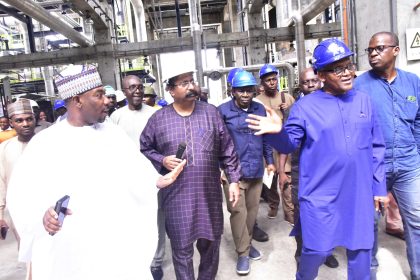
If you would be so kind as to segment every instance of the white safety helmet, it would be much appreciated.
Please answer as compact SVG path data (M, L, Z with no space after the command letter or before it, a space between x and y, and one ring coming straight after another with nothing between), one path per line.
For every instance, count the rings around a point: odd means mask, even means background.
M197 70L191 67L172 67L169 69L165 69L166 71L163 76L163 79L162 79L164 83L167 83L169 79L176 77L182 74L191 73L193 73L193 75L196 71Z

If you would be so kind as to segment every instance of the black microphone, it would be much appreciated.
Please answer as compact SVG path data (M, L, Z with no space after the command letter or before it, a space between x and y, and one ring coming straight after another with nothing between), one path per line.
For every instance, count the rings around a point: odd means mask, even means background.
M178 147L176 154L176 158L181 159L182 159L182 157L184 153L186 148L186 144L185 142L181 142Z

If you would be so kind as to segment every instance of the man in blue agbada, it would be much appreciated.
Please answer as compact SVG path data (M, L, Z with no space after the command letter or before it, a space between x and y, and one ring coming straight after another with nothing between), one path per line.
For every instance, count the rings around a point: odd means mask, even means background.
M353 54L343 42L335 39L329 39L320 43L314 50L314 68L324 86L295 104L283 129L281 129L281 121L271 109L267 107L268 117L250 115L249 127L256 130L257 135L269 133L265 136L271 145L282 153L290 153L301 143L299 202L301 206L300 214L303 238L302 255L296 278L307 280L316 278L319 268L335 247L342 246L347 249L348 267L348 279L366 280L370 278L370 265L373 242L374 207L379 210L381 202L387 204L384 170L384 157L385 145L376 115L370 99L367 95L352 89L355 67L349 59Z

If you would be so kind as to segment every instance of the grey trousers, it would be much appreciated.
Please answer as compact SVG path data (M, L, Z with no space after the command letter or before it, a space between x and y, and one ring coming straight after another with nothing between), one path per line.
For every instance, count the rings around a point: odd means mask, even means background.
M158 241L157 248L155 254L155 255L151 264L151 268L157 267L161 267L162 265L165 254L166 233L165 224L165 217L164 212L162 206L162 195L160 191L159 191L157 196L158 202L157 218L158 234Z

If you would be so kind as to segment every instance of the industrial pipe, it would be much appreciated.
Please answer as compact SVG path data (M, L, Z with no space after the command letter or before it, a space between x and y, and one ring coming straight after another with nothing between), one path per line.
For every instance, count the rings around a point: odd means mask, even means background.
M7 3L12 6L41 23L42 24L63 35L72 41L78 44L82 47L92 46L94 43L80 33L69 27L60 20L54 17L41 6L36 2L28 0L3 0L3 2Z
M303 19L301 15L300 14L296 14L291 17L291 19L295 24L295 32L296 50L297 54L298 72L299 73L304 69L306 68L306 52L305 47L304 28Z
M325 10L328 6L332 5L335 1L336 0L314 0L306 7L301 11L303 22L305 24ZM292 26L294 22L292 21L294 20L289 19L287 26Z
M202 54L201 52L202 48L201 27L198 21L197 8L197 4L196 0L188 0L190 15L190 23L193 42L193 48L195 56L195 64L197 71L197 79L200 85L204 84L203 72L202 59Z
M290 92L292 88L295 83L295 79L294 68L290 63L284 62L279 62L277 63L270 63L270 65L272 65L278 68L285 70L287 72L288 80L288 84L289 90ZM226 68L210 69L204 70L203 73L204 76L208 76L212 73L214 72L218 72L221 74L226 74L230 71L237 67L224 67ZM254 72L259 71L264 64L255 64L257 65L241 66L242 69L252 72Z

